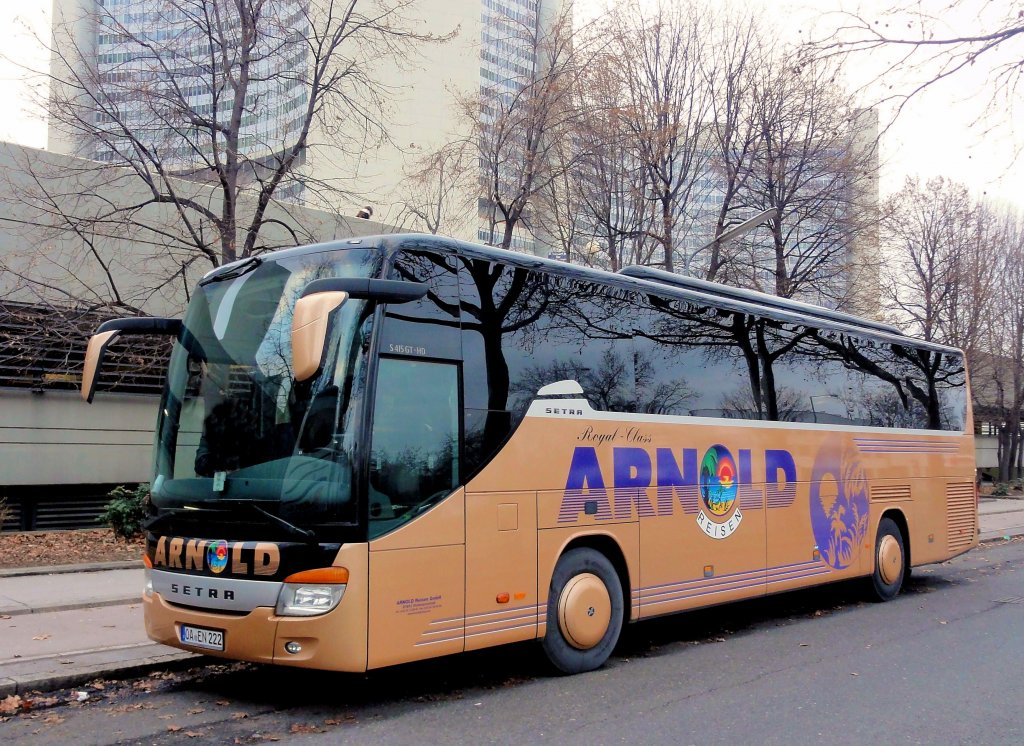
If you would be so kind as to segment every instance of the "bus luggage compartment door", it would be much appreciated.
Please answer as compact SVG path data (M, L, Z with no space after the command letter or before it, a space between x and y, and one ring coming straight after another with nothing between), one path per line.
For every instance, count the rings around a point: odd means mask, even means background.
M509 642L531 639L536 636L537 614L537 541L536 492L514 493L479 493L467 495L466 518L467 533L466 556L466 649L471 650Z

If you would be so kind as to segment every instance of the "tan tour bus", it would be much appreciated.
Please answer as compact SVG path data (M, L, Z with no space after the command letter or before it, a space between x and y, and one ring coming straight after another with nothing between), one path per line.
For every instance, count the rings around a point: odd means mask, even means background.
M91 340L82 393L90 401L103 352L114 338L131 334L170 334L174 342L157 428L146 551L145 619L148 636L161 643L229 658L348 672L536 638L558 670L580 673L605 663L625 622L856 577L881 601L896 596L913 566L948 560L978 543L972 423L963 355L953 349L908 338L892 327L828 310L642 268L609 273L431 236L398 235L313 245L254 257L214 270L199 283L183 319L132 318L105 323Z

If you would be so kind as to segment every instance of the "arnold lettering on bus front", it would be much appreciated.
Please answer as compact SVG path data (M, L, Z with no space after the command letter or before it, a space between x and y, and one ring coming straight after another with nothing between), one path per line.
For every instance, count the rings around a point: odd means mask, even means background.
M209 572L215 575L254 576L274 576L281 564L281 551L277 544L269 542L254 542L215 540L160 536L155 545L151 559L154 567L173 570Z

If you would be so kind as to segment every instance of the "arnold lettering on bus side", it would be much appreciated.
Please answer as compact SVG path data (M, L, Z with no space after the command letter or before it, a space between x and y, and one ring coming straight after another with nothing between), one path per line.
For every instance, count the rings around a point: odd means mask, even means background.
M729 537L739 526L743 517L738 499L751 494L760 505L762 490L752 488L752 458L750 449L740 449L738 462L726 446L718 444L709 447L700 460L696 448L657 448L653 451L640 447L613 447L610 489L595 446L576 446L573 451L558 517L559 524L577 522L581 515L590 515L599 520L623 519L672 515L677 507L685 513L697 513L698 526L710 537L719 539ZM770 507L784 507L792 503L795 497L797 474L795 460L790 452L778 449L765 449L764 454L764 485ZM653 502L650 490L655 487Z

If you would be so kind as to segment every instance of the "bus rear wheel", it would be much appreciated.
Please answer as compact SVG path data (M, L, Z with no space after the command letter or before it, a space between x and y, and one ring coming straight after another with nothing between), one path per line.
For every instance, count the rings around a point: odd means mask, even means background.
M606 662L618 640L623 621L623 600L620 580L612 564L604 555L593 549L581 547L568 551L559 558L552 576L548 600L546 634L541 643L549 660L561 672L571 674L594 670Z
M900 529L892 519L883 517L879 524L876 539L874 559L874 571L872 577L872 599L879 601L888 601L895 597L901 589L907 572L906 563L905 543Z

